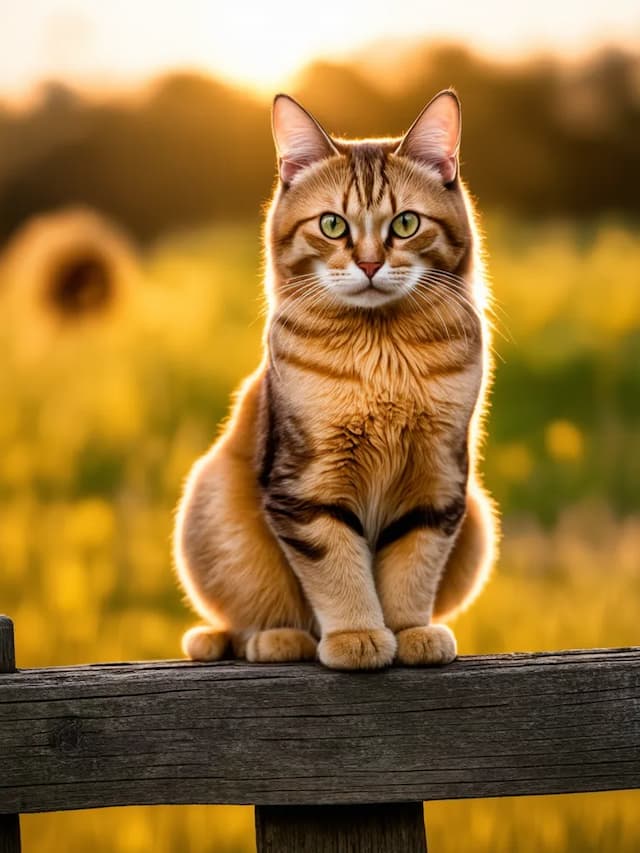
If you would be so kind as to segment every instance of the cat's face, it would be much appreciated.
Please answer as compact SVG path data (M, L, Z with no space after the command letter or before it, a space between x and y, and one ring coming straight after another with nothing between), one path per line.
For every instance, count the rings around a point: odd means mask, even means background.
M329 302L370 310L403 300L412 306L426 300L435 286L453 287L471 247L471 228L457 172L460 119L458 100L447 91L432 101L402 140L376 140L353 142L331 139L301 107L285 96L277 97L274 108L274 133L280 157L280 185L269 219L271 255L276 274L273 285L277 300L303 300L308 304L320 305Z

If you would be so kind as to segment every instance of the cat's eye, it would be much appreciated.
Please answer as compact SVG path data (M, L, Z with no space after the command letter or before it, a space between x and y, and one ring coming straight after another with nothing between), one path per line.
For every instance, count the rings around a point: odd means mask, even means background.
M418 230L420 223L420 217L415 213L411 211L404 211L396 216L392 221L390 227L391 232L394 236L405 239L414 235Z
M320 218L320 228L323 234L331 239L338 239L346 235L348 230L348 225L345 219L339 215L334 213L325 213Z

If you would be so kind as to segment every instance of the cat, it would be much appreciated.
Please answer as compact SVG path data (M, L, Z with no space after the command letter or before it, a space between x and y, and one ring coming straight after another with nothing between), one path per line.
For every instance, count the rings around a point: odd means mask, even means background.
M335 669L376 669L397 662L407 665L445 664L457 655L455 636L442 621L466 606L482 588L493 561L497 530L492 502L479 481L476 466L484 405L491 375L487 298L473 209L459 175L461 104L452 89L436 94L402 138L353 141L331 137L307 111L286 94L275 97L272 119L280 173L265 225L267 316L262 364L242 385L220 437L192 469L177 513L174 550L178 576L192 604L208 624L185 632L182 651L193 660L210 661L231 654L258 662L317 659Z

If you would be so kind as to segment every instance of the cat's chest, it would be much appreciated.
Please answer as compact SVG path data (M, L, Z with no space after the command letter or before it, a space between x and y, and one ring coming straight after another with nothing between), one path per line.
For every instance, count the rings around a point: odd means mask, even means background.
M369 494L389 494L401 488L411 470L434 476L445 469L448 450L464 435L479 393L482 373L481 352L470 350L465 339L418 347L378 344L369 350L360 342L349 351L338 345L332 350L286 351L278 366L281 373L283 394L305 433L312 463L307 470L310 486L322 482L336 500L348 497L363 499Z
M328 407L324 414L323 424L318 431L318 438L325 436L328 451L332 442L339 446L342 441L355 452L390 452L420 436L428 436L437 418L437 413L426 394L417 389L414 395L391 395L384 392L377 394L368 388L368 392L358 393L335 400L334 406Z
M302 474L301 493L319 495L328 503L344 503L359 513L368 532L373 536L410 498L417 502L430 500L431 490L452 478L452 458L460 455L462 444L466 445L467 427L476 402L481 381L481 363L475 359L460 369L406 377L396 374L386 378L383 373L343 380L303 370L290 373L288 386L288 403L293 406L297 422L304 431L307 463Z
M317 454L325 460L327 466L339 470L367 469L374 477L393 477L417 454L427 454L436 449L439 442L446 441L448 434L466 420L467 414L459 404L447 400L446 406L432 398L427 389L421 388L413 395L369 392L343 396L337 394L332 405L328 405L318 420L313 436Z
M473 359L462 365L455 364L445 369L430 369L429 365L402 369L396 366L386 371L383 367L365 374L356 372L347 379L331 376L300 373L289 387L292 402L317 443L328 451L332 445L349 447L362 452L390 452L435 441L451 428L456 428L470 418L478 396L482 378L482 365L479 359Z
M376 535L382 525L395 514L409 493L426 500L428 492L418 494L420 489L430 489L449 476L451 449L457 442L466 441L467 416L457 407L449 408L446 414L420 396L395 398L366 395L358 403L353 399L351 410L340 417L331 418L328 413L324 425L314 436L314 460L308 472L309 484L319 488L327 500L346 503L357 510L369 534Z

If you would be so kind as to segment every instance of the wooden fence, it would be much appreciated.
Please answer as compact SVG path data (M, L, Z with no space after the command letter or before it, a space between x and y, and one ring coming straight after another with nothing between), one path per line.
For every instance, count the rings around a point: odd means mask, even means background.
M461 658L443 669L392 668L378 673L337 673L312 664L258 665L230 661L206 665L183 662L125 663L15 671L11 620L1 617L0 632L0 853L18 853L20 813L142 804L214 803L255 804L258 853L424 853L426 846L421 802L425 800L640 788L640 648Z

